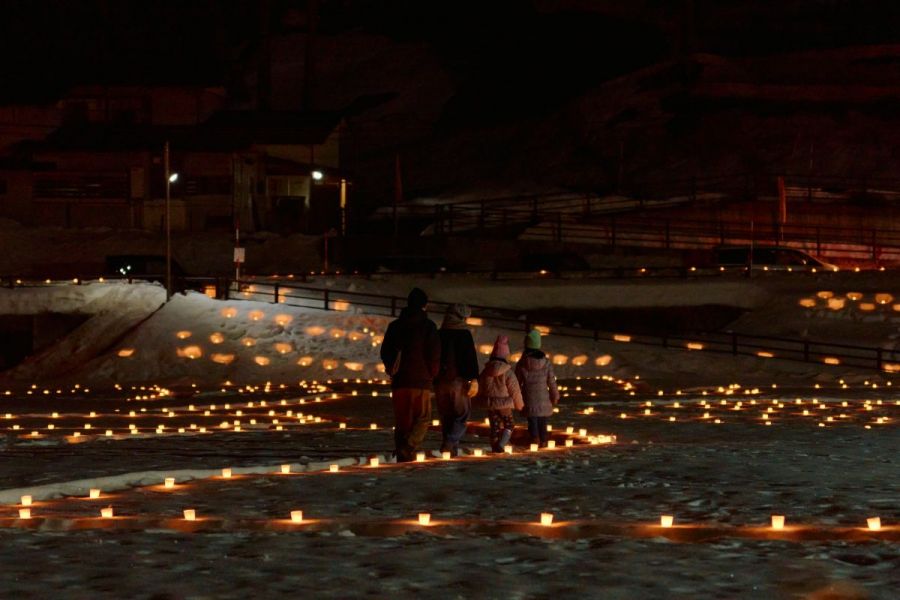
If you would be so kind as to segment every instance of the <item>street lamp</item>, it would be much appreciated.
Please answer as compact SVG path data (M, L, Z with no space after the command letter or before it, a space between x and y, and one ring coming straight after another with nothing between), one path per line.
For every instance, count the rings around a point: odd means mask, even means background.
M169 142L166 141L164 147L165 205L166 245L166 301L170 300L172 293L172 275L171 258L172 254L171 243L171 223L170 192L171 184L177 181L179 174L170 172L170 149Z
M316 181L321 181L324 177L324 173L320 170L313 170L311 173L312 178Z

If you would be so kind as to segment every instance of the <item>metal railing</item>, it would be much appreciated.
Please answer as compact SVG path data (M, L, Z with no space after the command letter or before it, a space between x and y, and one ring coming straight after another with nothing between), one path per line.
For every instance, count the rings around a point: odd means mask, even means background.
M900 372L900 357L894 350L814 340L755 335L733 332L700 332L692 334L675 334L655 335L608 331L528 316L528 311L476 305L470 305L473 318L480 319L483 325L526 332L535 327L542 327L554 335L598 341L632 344L669 349L753 357L763 359L788 360L828 366L838 366L880 371L888 373ZM346 291L300 285L284 282L261 282L254 280L238 280L229 285L225 299L262 300L294 307L331 311L348 311L355 307L361 308L368 314L396 317L406 302L405 298L375 293ZM442 315L449 303L443 302L429 302L429 309L436 315Z

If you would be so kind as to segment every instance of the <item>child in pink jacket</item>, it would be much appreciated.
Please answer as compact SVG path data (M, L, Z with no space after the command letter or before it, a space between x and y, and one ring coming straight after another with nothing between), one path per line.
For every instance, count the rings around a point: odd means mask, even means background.
M479 376L478 394L483 405L487 407L490 426L490 438L493 452L503 452L505 446L509 444L512 437L514 426L513 410L522 410L524 405L518 381L508 360L510 355L508 337L502 335L497 337L490 358Z

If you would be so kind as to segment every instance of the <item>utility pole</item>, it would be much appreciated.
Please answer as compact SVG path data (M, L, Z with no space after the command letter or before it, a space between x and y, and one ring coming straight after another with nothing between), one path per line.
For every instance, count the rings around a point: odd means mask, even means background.
M164 166L165 188L165 217L166 239L166 273L165 277L166 293L166 301L168 302L172 296L171 242L171 221L170 198L171 179L170 168L170 147L168 139L164 145Z

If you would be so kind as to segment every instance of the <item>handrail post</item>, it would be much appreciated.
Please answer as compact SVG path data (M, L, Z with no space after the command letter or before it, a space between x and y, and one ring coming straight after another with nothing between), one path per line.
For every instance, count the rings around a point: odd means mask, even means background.
M327 289L323 291L324 310L330 310L329 307L329 292Z
M273 303L278 304L279 300L279 287L280 287L278 283L276 283L275 285L274 283L273 294Z

